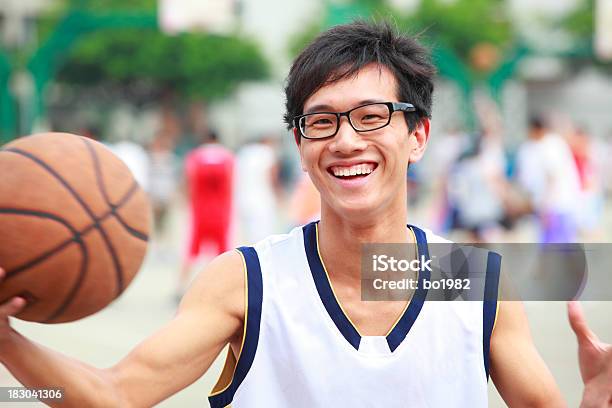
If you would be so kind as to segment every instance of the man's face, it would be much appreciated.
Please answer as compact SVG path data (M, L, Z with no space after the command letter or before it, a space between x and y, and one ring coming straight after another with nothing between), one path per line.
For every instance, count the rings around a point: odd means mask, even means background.
M327 207L340 216L359 217L393 208L406 207L406 171L409 161L418 161L423 153L430 124L425 119L413 134L409 132L403 112L394 112L389 125L377 130L358 133L349 125L347 117L342 117L338 133L332 138L317 140L302 139L299 147L302 165L321 194L323 207ZM343 112L370 102L413 102L398 100L396 79L390 70L375 64L371 64L358 71L356 75L330 84L321 88L307 99L304 106L304 113L324 111ZM363 174L345 176L352 171Z

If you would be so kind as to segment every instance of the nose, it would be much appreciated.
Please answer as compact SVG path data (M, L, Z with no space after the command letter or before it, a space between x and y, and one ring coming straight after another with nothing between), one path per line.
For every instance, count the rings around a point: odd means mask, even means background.
M340 117L340 126L337 133L334 137L329 145L330 152L345 154L350 154L359 151L365 150L367 146L366 142L359 133L355 131L349 122L347 117Z

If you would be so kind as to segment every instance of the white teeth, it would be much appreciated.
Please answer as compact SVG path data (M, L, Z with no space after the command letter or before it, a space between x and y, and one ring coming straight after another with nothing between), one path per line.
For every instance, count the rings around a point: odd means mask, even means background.
M332 167L331 170L334 175L338 177L342 177L360 175L366 175L372 173L374 166L371 164L361 164L348 167Z

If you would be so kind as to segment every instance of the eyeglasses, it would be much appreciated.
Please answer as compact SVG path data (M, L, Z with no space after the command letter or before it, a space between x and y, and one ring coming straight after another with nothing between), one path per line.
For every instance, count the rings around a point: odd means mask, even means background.
M364 132L378 130L390 124L392 113L397 111L410 112L415 112L416 108L412 104L403 102L381 102L379 103L370 103L356 107L348 111L339 113L335 112L317 112L296 116L293 121L294 127L298 129L303 137L307 139L321 139L335 136L339 130L340 126L340 117L346 116L351 127L357 132Z

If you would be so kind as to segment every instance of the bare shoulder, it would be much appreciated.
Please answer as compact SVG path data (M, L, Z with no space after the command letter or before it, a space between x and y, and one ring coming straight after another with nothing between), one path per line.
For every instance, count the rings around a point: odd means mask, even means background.
M244 318L245 302L245 265L241 254L236 250L232 250L218 256L201 271L197 275L184 296L180 304L178 313L210 314L212 310L231 318L240 326Z

